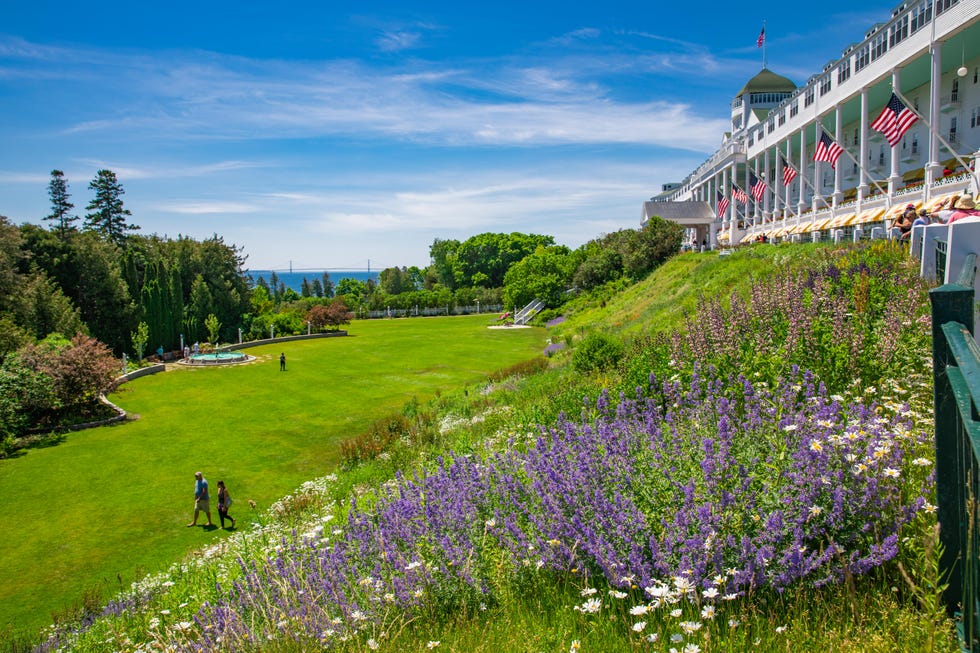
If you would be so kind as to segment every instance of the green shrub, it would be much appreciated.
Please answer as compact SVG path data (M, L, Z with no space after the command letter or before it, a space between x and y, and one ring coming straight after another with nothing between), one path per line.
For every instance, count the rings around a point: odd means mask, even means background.
M572 359L573 368L581 372L591 372L610 368L616 365L624 354L624 348L622 343L612 336L598 332L593 332L586 336L579 346L575 349Z
M345 468L349 468L361 462L373 459L389 448L395 442L404 436L411 436L412 426L408 418L400 414L392 414L374 422L365 433L345 441L341 443L341 457Z

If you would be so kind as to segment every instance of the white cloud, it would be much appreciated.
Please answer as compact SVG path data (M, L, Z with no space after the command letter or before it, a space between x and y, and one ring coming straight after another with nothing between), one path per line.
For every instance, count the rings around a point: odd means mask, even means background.
M28 184L32 185L41 184L45 184L50 181L50 174L40 174L21 172L0 171L0 183L19 184Z
M114 59L102 53L63 51L67 71L74 71L74 61L89 61L86 83L113 87L111 111L96 112L61 128L65 134L108 134L182 142L225 139L262 140L342 136L358 139L392 138L447 147L474 145L518 146L602 143L653 145L707 151L713 147L725 121L705 119L698 108L664 93L650 92L658 101L632 102L617 98L593 78L598 69L645 66L649 71L668 63L647 58L639 64L619 55L552 59L515 65L507 59L436 64L415 60L387 69L352 61L300 62L259 61L190 51L155 60L145 55Z
M224 201L209 201L186 202L177 201L171 203L150 205L156 209L162 211L168 211L180 214L202 215L207 214L230 214L253 213L259 211L259 207L252 204Z

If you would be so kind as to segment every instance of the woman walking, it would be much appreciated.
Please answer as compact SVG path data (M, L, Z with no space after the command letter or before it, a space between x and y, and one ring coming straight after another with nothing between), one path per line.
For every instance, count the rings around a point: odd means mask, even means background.
M229 507L233 502L223 480L217 481L218 493L218 512L222 528L225 528L225 518L231 520L231 528L235 528L235 519L228 514Z

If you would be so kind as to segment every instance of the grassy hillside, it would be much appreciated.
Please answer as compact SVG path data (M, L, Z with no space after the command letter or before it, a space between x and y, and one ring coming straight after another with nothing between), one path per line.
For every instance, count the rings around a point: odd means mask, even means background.
M123 647L292 652L321 648L340 651L665 651L788 650L825 651L956 650L952 627L937 605L929 431L930 377L922 362L929 338L917 321L926 309L924 289L901 249L886 244L860 249L806 246L748 248L727 256L687 253L667 263L643 282L617 293L608 288L576 299L565 322L548 332L553 339L575 341L593 329L617 333L634 342L619 365L585 373L573 369L574 349L555 355L548 371L481 382L413 407L413 433L387 441L376 458L310 483L261 516L262 527L227 538L185 567L175 567L128 593L83 635L59 639L81 652ZM822 275L831 259L836 267L808 291L784 283L787 302L770 302L747 328L732 315L711 326L732 351L705 347L670 362L647 335L679 325L709 297L758 292L781 271L800 267ZM658 357L681 393L697 379L693 362L720 370L713 382L686 397L653 388L650 402L620 411L615 406L625 372L644 368ZM836 372L856 372L840 395L832 395L809 378L779 378L801 357ZM850 351L845 329L860 330L861 351ZM786 344L796 326L811 340ZM728 374L742 374L752 382L728 382ZM247 592L226 589L247 578Z
M374 420L400 410L410 400L424 401L442 391L483 379L496 370L541 354L544 336L541 329L490 330L487 316L401 320L356 321L349 328L350 337L291 342L246 350L257 361L242 366L174 369L121 386L110 398L138 418L118 425L67 434L58 446L29 450L20 457L0 461L0 493L6 509L0 512L0 531L5 535L0 554L0 629L34 630L51 622L51 615L79 602L86 592L93 603L145 573L162 569L188 552L228 533L183 527L192 514L193 472L202 469L212 485L224 478L235 498L239 529L248 529L254 515L246 508L251 498L262 510L305 481L333 470L339 461L340 442L365 430ZM279 373L278 354L287 353L288 371Z
M614 330L630 334L674 329L682 325L685 313L692 313L702 297L728 297L733 291L744 297L755 282L769 277L776 271L804 268L825 259L837 248L824 244L804 244L741 248L723 256L717 252L699 253L683 253L671 259L645 279L635 284L613 291L602 289L582 295L571 302L566 312L567 321L555 330L557 338L567 333L580 333L592 329Z

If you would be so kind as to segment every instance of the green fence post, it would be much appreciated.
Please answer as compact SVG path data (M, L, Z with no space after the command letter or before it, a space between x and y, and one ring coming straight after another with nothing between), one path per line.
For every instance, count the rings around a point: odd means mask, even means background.
M948 588L944 597L948 614L952 617L962 600L961 537L968 525L965 505L962 497L967 480L963 472L964 468L957 459L957 405L949 384L946 369L957 364L942 329L943 323L958 322L974 333L974 292L972 288L957 284L947 284L929 291L932 311L935 434L936 440L936 480L937 508L941 540L944 550L940 563L942 570L948 574Z

